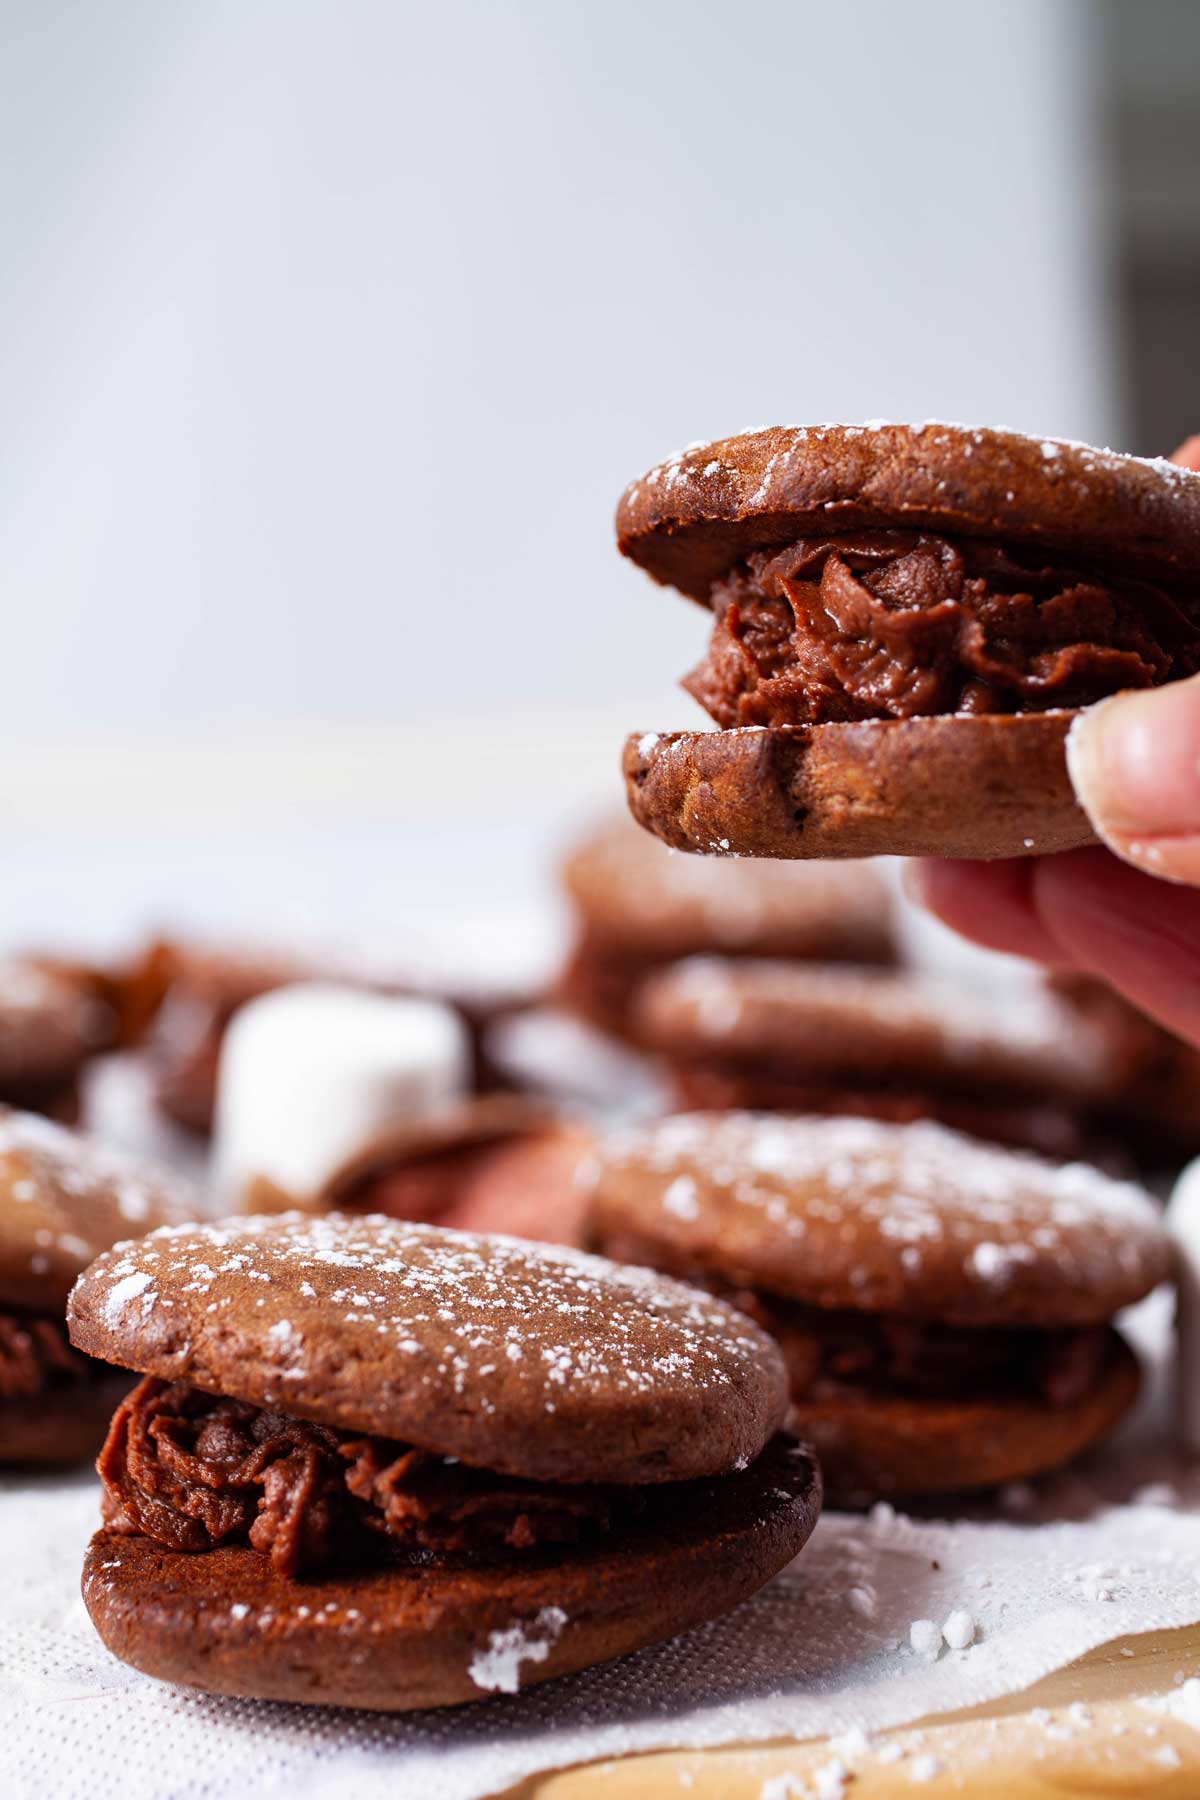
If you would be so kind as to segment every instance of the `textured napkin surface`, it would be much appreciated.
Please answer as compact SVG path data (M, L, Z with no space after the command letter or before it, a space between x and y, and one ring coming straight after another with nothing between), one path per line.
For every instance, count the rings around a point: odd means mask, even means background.
M1011 1693L1113 1636L1200 1621L1200 1471L1175 1458L1165 1432L1161 1391L1151 1391L1137 1418L1109 1451L1034 1490L1016 1489L954 1524L891 1514L826 1514L806 1552L762 1593L725 1620L605 1669L467 1709L397 1718L214 1699L170 1689L126 1669L103 1650L78 1600L78 1563L98 1510L94 1478L4 1480L0 1498L0 1792L49 1800L85 1794L93 1800L223 1800L247 1794L388 1796L419 1791L425 1800L461 1800L497 1792L539 1770L634 1750L882 1728ZM909 1645L910 1624L968 1612L976 1637L969 1649L919 1653ZM1161 1293L1136 1311L1134 1333L1161 1368L1169 1334L1169 1304Z

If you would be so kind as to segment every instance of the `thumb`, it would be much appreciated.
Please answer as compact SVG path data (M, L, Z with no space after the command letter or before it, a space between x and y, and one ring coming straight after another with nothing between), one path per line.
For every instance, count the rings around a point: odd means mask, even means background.
M1200 678L1149 691L1120 694L1084 711L1071 729L1067 744L1068 767L1076 796L1102 840L1121 858L1155 875L1186 884L1200 885ZM1200 435L1194 435L1175 450L1171 461L1200 472Z
M1066 740L1068 767L1077 798L1103 841L1118 855L1148 873L1178 882L1200 886L1200 675L1161 688L1117 694L1081 712Z

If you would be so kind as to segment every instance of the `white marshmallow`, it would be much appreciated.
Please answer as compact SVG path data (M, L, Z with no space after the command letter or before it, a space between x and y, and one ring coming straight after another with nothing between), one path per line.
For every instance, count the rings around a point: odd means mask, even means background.
M1200 1452L1200 1158L1189 1165L1175 1185L1166 1212L1166 1224L1176 1249L1177 1307L1176 1388L1177 1425L1180 1438L1189 1450Z
M218 1079L215 1155L218 1190L225 1205L241 1207L257 1181L266 1181L299 1204L317 1197L328 1181L383 1132L447 1109L463 1099L468 1083L469 1049L463 1022L449 1008L431 1001L383 996L325 983L301 983L281 989L249 1003L237 1012L223 1044Z

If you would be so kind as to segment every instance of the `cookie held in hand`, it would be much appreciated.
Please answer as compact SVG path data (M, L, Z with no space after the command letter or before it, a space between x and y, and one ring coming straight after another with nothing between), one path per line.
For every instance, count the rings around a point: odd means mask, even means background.
M617 508L618 547L652 575L713 610L709 654L684 684L720 727L716 733L648 733L628 739L624 765L630 806L638 822L676 848L708 853L776 857L850 857L890 854L996 858L1064 850L1095 841L1066 774L1064 741L1077 710L1122 689L1156 686L1200 671L1200 476L1179 467L1051 439L934 423L773 428L688 449L630 485Z

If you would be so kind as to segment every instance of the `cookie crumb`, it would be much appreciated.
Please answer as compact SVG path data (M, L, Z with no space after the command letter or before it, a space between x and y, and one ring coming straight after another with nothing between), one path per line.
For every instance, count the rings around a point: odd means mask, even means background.
M478 1652L468 1666L468 1672L476 1686L484 1690L515 1694L520 1690L520 1666L525 1661L540 1663L545 1661L567 1622L567 1614L559 1607L542 1608L528 1627L519 1625L490 1632L486 1650Z
M831 1750L844 1758L856 1757L868 1754L873 1749L873 1741L868 1732L860 1725L856 1724L843 1732L831 1737L829 1741Z
M911 1780L916 1783L927 1783L933 1781L942 1773L944 1765L938 1757L929 1753L923 1753L913 1759L909 1772Z
M835 1758L812 1771L813 1793L816 1800L844 1800L847 1784L853 1777L845 1762L839 1758Z
M759 1800L806 1800L807 1790L798 1777L789 1773L771 1777L764 1781L759 1791Z
M851 1609L864 1619L875 1621L878 1611L878 1600L874 1589L859 1584L848 1589L847 1602Z

